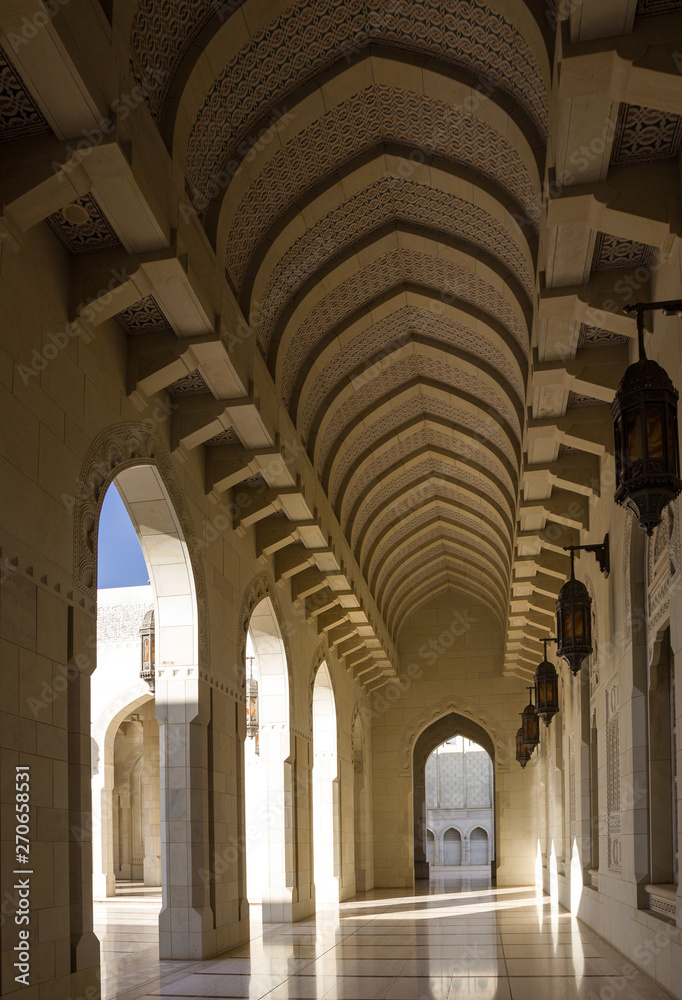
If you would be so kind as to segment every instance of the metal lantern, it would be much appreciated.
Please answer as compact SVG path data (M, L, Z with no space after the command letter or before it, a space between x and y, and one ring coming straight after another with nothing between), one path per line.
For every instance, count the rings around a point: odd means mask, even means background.
M141 638L141 663L140 678L146 682L153 693L155 690L155 626L154 611L150 610L144 617L142 625L139 630L139 634Z
M628 367L619 385L611 409L613 421L616 474L615 502L632 510L649 536L661 520L662 511L681 491L677 414L678 393L664 369L653 360L647 359L644 348L643 310L662 309L669 315L680 314L682 300L658 303L640 304L626 308L626 312L636 312L639 347L639 360Z
M253 657L248 657L249 663L249 676L246 681L246 702L247 722L246 729L248 738L254 738L258 741L259 726L258 705L258 684L252 675L252 671Z
M523 769L526 765L532 754L532 751L527 748L523 741L523 731L520 727L516 735L516 759Z
M531 695L529 703L521 714L522 722L522 736L523 742L527 749L532 753L534 749L540 742L540 736L539 719ZM534 692L534 686L528 688L529 692Z
M562 587L556 601L557 643L557 654L566 659L573 674L577 674L584 659L592 653L592 620L591 613L592 601L585 584L574 578L574 552L571 550L571 577Z
M544 639L544 660L538 665L535 676L535 709L538 716L548 725L559 710L558 691L558 675L555 667L547 658L547 642L555 640Z

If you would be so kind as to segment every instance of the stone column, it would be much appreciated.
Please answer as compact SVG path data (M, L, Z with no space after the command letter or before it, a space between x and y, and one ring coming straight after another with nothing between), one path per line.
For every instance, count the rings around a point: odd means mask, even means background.
M210 715L210 701L208 686L197 677L197 669L173 665L159 670L156 686L156 711L160 729L160 807L163 904L159 919L159 944L161 958L184 959L201 959L215 953L214 915L210 907L210 884L211 833L208 820L207 728Z

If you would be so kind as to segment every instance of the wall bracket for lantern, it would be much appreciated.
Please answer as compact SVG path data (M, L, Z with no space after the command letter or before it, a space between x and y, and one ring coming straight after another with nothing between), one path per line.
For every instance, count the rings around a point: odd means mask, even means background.
M573 575L573 567L574 553L581 550L593 553L597 561L600 570L603 575L608 578L610 571L610 550L609 535L607 532L602 543L564 546L564 551L570 552L571 558L572 577Z

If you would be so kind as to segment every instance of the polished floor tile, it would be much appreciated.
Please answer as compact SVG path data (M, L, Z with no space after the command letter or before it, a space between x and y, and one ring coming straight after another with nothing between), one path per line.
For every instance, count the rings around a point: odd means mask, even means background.
M193 962L159 960L157 927L160 899L129 896L95 903L96 931L102 944L102 1000L196 1000L201 997L223 1000L478 1000L591 1000L616 996L621 1000L669 1000L669 995L642 972L633 970L625 957L545 897L538 899L534 889L496 889L482 879L459 883L422 885L413 893L379 890L293 925L252 923L252 941L216 959Z

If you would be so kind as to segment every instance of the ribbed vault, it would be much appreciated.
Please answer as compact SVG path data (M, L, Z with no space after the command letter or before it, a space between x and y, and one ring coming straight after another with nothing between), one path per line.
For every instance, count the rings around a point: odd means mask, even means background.
M537 237L548 113L549 66L543 4L513 0L286 0L271 6L253 0L232 4L219 25L204 3L193 28L183 16L184 2L176 0L170 48L163 56L170 83L150 97L150 106L186 178L186 189L274 381L276 394L292 420L386 623L394 633L408 612L443 587L488 603L502 623L507 617L524 436L532 311L536 291ZM153 58L154 42L142 30L161 0L142 0L131 25L133 64L140 75Z

